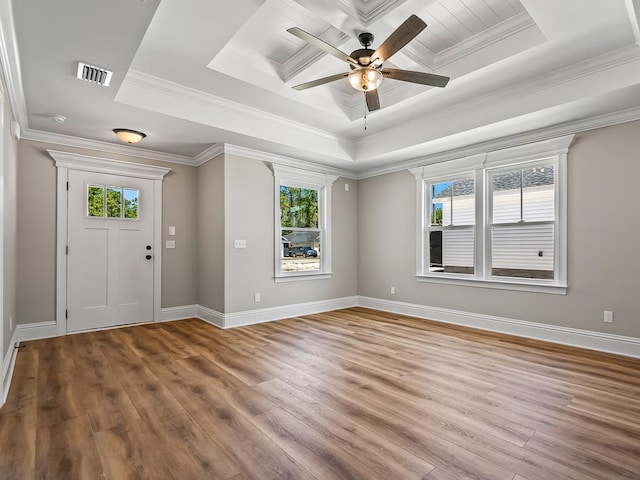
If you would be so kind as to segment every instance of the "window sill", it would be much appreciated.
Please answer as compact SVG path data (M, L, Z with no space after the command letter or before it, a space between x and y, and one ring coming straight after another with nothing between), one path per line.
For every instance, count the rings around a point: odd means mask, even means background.
M278 276L274 277L275 283L283 283L299 281L315 280L319 280L328 279L332 278L332 273L330 272L328 273L305 273L285 274Z
M416 275L417 282L475 287L480 288L487 288L503 290L520 291L538 293L566 295L567 285L532 283L522 281L518 282L512 282L493 280L474 279L457 277L446 277L434 275Z

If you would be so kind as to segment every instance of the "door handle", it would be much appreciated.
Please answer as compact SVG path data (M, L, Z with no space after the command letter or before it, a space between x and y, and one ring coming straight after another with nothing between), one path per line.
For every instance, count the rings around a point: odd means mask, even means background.
M147 245L146 248L146 250L151 250L152 248L152 246L151 245Z
M144 257L148 260L152 259L152 256L150 255L146 255L146 257Z

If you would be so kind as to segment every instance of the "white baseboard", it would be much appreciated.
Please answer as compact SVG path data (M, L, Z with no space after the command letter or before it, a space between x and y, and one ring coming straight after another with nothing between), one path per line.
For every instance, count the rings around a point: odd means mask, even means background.
M211 324L220 328L224 328L224 314L215 310L203 306L197 305L197 317Z
M519 320L440 308L361 296L357 299L359 306L441 322L465 326L523 337L617 354L633 357L640 358L640 338L623 336Z
M288 318L319 313L346 308L353 307L358 305L358 297L354 296L327 300L310 302L274 307L223 314L224 328L230 328L273 321Z
M19 341L26 341L44 339L58 336L57 323L54 321L43 322L28 324L19 324L16 328Z
M5 404L9 392L18 350L15 346L19 343L17 326L13 332L4 360L2 372L2 395L0 398L0 407Z
M161 309L161 315L158 321L163 322L179 320L184 319L193 318L197 316L199 305L186 305L188 306L167 307Z

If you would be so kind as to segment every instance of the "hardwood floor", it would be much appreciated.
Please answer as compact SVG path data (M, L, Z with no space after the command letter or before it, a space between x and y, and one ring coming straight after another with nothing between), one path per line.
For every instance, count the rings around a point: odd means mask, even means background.
M360 308L344 310L224 331L195 319L117 329L30 342L20 349L7 404L0 411L0 479L214 479L235 480L312 479L519 480L607 480L640 478L640 360L633 359L439 324Z

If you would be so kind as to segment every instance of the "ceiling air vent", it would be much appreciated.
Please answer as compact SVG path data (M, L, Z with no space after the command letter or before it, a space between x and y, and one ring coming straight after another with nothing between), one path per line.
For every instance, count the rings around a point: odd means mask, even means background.
M95 66L87 64L83 62L78 62L77 78L83 80L93 83L96 83L103 86L108 87L110 83L113 72L100 67Z

